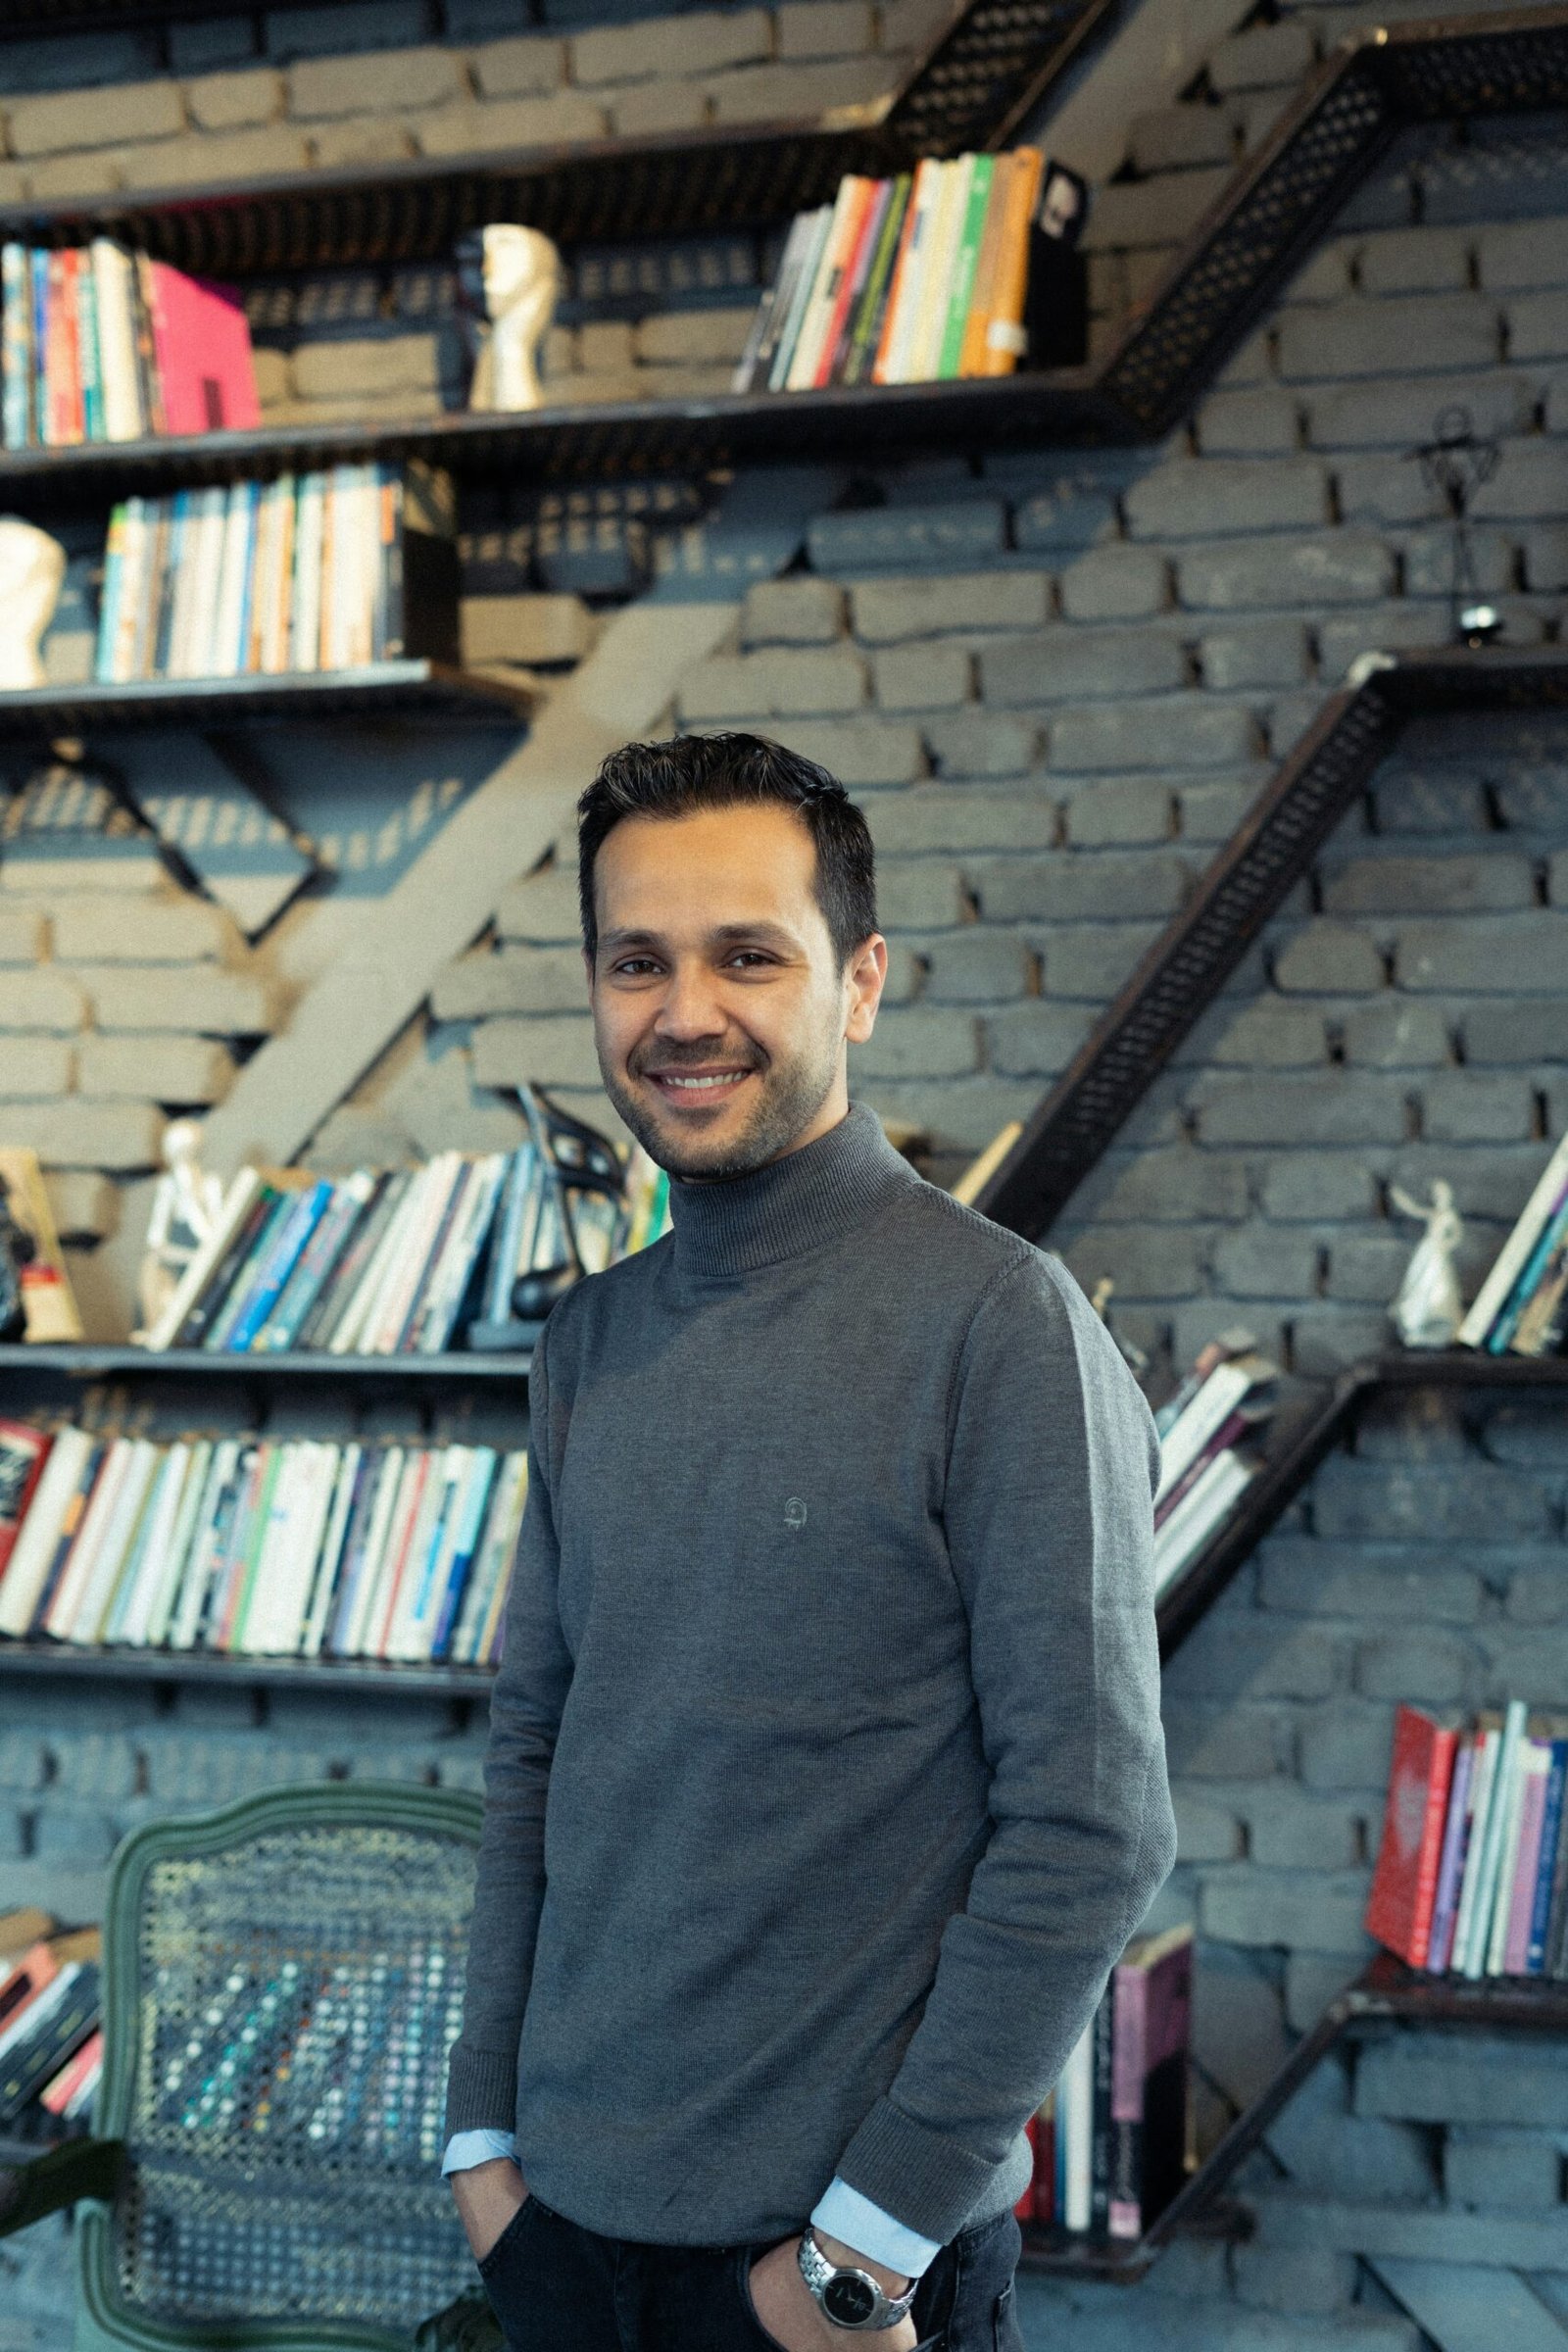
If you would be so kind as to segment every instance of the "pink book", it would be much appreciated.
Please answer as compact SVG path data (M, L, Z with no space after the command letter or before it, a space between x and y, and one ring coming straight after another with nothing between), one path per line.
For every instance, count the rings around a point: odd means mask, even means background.
M1531 1741L1521 1794L1520 1831L1511 1895L1502 1973L1510 1977L1527 1975L1531 1924L1540 1858L1550 1749L1546 1743Z
M153 330L156 364L162 388L166 431L172 435L254 428L261 422L248 323L240 297L233 289L188 275L162 262L151 264Z

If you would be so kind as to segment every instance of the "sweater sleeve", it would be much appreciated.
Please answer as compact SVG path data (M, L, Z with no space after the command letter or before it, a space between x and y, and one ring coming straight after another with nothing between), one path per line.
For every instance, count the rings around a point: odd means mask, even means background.
M502 1659L492 1692L485 1773L486 1796L469 1938L463 2031L450 2059L446 2118L447 2133L488 2129L511 2132L514 2128L517 2053L545 1888L544 1837L546 1799L556 1740L573 1669L557 1611L559 1556L551 1491L550 1394L544 1334L540 1335L530 1371L528 1494L509 1590Z
M1161 1735L1152 1559L1158 1442L1148 1406L1103 1326L1060 1264L1036 1251L994 1278L973 1318L955 1376L944 1515L950 1555L969 1620L972 1680L990 1784L991 1836L972 1876L964 1908L947 1920L928 2000L895 2077L840 2156L838 2175L907 2226L946 2242L983 2197L1067 2058L1123 1947L1172 1865L1175 1839Z

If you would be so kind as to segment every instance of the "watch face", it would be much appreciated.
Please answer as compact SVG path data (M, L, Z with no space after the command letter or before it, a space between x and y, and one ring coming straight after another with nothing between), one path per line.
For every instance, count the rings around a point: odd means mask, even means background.
M842 2327L861 2326L876 2307L876 2295L872 2282L863 2275L850 2271L841 2273L827 2283L821 2297L822 2306L830 2320Z

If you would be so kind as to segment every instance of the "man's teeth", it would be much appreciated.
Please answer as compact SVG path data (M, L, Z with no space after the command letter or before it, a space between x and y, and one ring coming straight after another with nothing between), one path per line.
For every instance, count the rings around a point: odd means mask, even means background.
M733 1085L748 1074L745 1070L713 1076L693 1076L683 1077L672 1074L662 1074L662 1083L689 1091L710 1090Z

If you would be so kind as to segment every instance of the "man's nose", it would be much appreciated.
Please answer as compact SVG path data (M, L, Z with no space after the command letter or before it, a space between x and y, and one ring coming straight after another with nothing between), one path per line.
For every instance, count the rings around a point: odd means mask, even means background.
M722 1035L728 1023L710 975L700 967L677 966L671 973L664 990L656 1025L660 1033L688 1040Z

